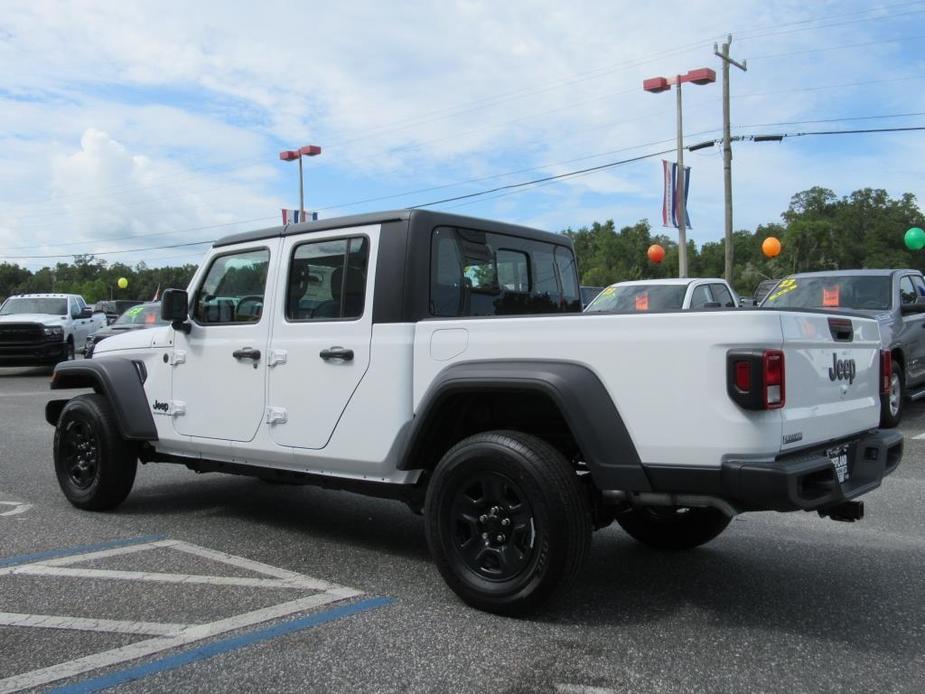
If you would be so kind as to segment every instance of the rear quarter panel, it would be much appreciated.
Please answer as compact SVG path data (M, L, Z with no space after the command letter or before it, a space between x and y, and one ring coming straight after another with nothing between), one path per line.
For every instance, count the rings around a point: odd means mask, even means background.
M781 411L746 412L733 403L726 393L726 352L733 348L750 347L780 348L782 344L780 320L776 313L715 311L637 315L593 314L429 321L418 323L415 339L414 407L416 411L431 381L446 366L468 360L560 360L585 365L599 377L612 396L643 462L653 464L717 466L725 454L774 455L781 447Z
M772 458L782 451L783 433L801 431L803 436L790 449L875 428L878 416L879 333L875 322L856 319L856 341L834 348L826 316L762 311L683 311L672 313L639 315L594 314L428 321L419 323L415 334L414 407L416 412L430 383L443 368L458 362L484 360L560 360L584 365L596 374L610 393L644 464L718 466L724 457ZM734 403L727 393L726 358L730 349L785 349L787 404L782 410L746 411ZM833 352L858 360L857 378L845 393L827 378Z

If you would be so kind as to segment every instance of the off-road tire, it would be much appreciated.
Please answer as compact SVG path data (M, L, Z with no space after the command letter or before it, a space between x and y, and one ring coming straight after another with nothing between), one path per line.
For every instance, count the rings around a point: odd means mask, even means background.
M69 337L65 344L65 348L61 356L55 359L51 363L52 367L60 363L68 361L73 361L76 357L74 341L72 337Z
M428 487L424 510L427 541L436 566L451 589L468 605L490 612L509 615L520 614L568 587L584 563L589 551L592 527L589 503L575 471L561 453L538 437L514 431L495 431L476 434L457 443L439 462ZM471 508L475 522L465 516Z
M899 423L902 417L905 406L906 387L904 371L901 363L895 360L892 362L891 381L891 392L881 395L881 411L880 426L883 428L895 428ZM894 387L898 387L898 398L895 415L891 406L891 399L895 394L892 393Z
M66 498L76 507L88 510L111 510L123 502L132 489L137 469L137 451L134 445L121 437L112 406L104 395L93 393L72 398L63 408L56 428L54 442L54 465L59 484Z
M634 509L624 514L617 516L616 520L625 531L636 540L653 548L673 550L690 549L704 544L716 538L729 525L731 518L717 509L704 508L646 507Z

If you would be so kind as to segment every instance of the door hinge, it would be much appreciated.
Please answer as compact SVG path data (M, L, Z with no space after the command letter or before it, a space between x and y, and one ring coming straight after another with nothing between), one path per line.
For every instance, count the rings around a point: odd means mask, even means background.
M170 353L170 357L169 361L170 365L175 366L186 362L186 352L182 350L175 350Z
M270 350L267 363L268 367L273 367L277 365L287 363L288 353L286 350Z
M270 424L285 424L288 420L288 414L286 408L274 407L267 407L266 414L266 422Z

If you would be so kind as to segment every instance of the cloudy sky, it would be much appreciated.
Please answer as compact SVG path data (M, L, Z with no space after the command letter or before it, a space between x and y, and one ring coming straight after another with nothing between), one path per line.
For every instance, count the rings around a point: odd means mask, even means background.
M719 66L712 44L732 32L734 57L748 59L748 73L732 70L732 121L736 135L925 125L925 2L879 2L762 0L659 2L559 0L378 2L55 2L4 0L0 13L0 258L36 268L69 254L116 251L107 260L154 265L197 261L205 246L179 246L278 223L280 208L298 205L297 166L278 161L278 150L311 143L323 146L323 155L306 161L306 206L324 217L423 204L670 149L676 132L674 93L648 94L640 89L643 78ZM734 161L735 226L742 229L777 220L793 193L820 184L843 194L868 186L925 197L925 132L794 137L779 143L737 143ZM433 206L442 209L558 230L613 218L619 227L645 218L660 225L661 183L659 156L589 174ZM722 163L720 147L690 153L692 238L699 243L722 237ZM714 139L722 126L720 83L684 88L686 142Z

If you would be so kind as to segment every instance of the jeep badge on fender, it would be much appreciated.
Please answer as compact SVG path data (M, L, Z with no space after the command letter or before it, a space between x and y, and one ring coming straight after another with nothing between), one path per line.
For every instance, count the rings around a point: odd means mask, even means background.
M829 369L829 377L831 381L842 380L848 380L850 385L854 381L856 373L856 363L854 359L838 360L837 354L833 353L833 365Z

